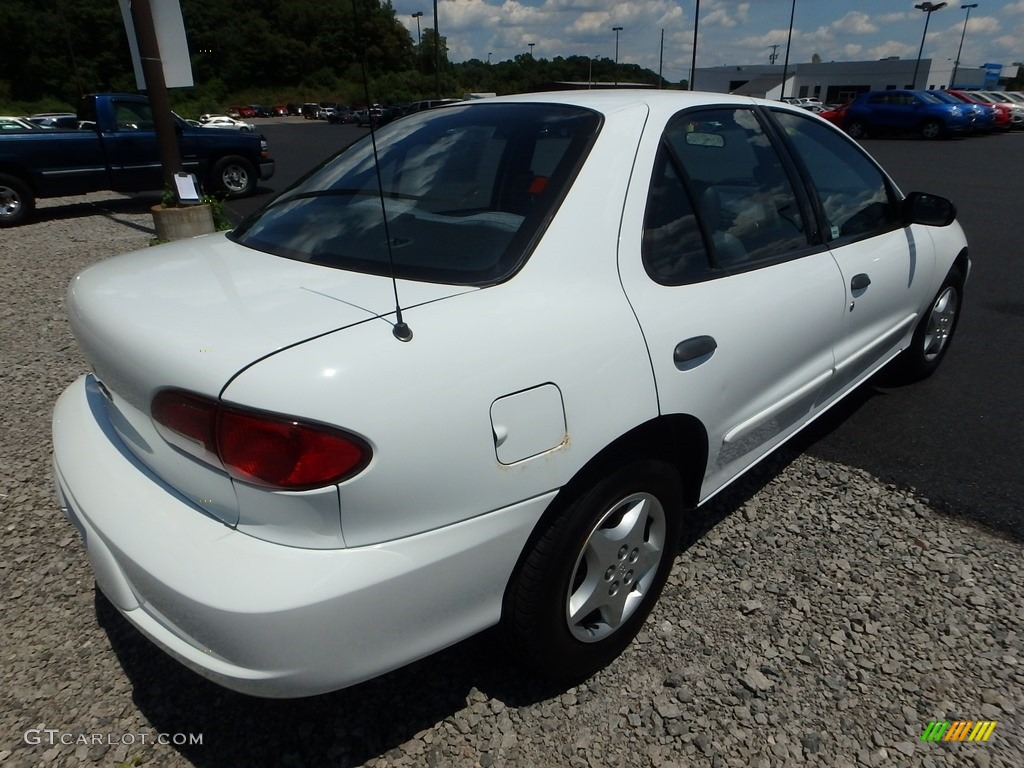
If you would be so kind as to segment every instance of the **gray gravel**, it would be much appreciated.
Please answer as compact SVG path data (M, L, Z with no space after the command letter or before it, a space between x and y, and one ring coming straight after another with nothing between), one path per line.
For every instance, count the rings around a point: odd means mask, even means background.
M162 766L654 766L1024 766L1020 712L1024 712L1024 608L1021 544L937 514L919 494L883 484L862 471L780 451L696 519L694 540L679 556L661 603L628 653L583 686L561 691L531 681L507 659L498 639L490 632L378 680L327 696L288 702L251 699L219 689L178 666L137 634L97 592L77 536L56 510L50 476L49 418L55 397L85 368L64 318L64 288L77 269L109 255L147 245L153 227L145 206L113 194L46 202L39 222L0 233L0 270L3 274L0 445L0 615L1 619L0 762L7 766L147 765ZM999 723L987 743L924 743L919 738L931 720L993 720ZM160 744L164 741L202 740L202 744Z

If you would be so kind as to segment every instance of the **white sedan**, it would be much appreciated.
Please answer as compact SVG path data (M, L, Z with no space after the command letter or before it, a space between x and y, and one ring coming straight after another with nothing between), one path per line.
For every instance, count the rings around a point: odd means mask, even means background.
M496 98L416 113L376 132L377 155L368 137L321 167L234 230L105 260L78 274L68 292L70 322L91 369L63 393L54 412L54 460L61 507L82 535L99 587L129 621L177 660L226 687L265 697L301 696L352 686L498 624L527 670L576 682L608 663L629 644L655 603L673 563L683 517L884 366L910 380L931 374L949 349L970 267L966 242L950 201L918 192L906 196L865 152L832 125L799 107L733 96L671 92L587 91Z
M234 129L243 131L254 132L255 128L252 124L224 115L204 115L200 117L201 127L208 128Z

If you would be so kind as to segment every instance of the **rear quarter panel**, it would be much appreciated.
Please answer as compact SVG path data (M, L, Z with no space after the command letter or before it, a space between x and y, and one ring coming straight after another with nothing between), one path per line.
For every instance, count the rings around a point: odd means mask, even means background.
M390 321L375 320L287 349L246 370L223 391L224 400L334 424L363 436L374 448L374 460L361 474L339 486L344 536L348 546L367 545L437 528L542 495L565 484L596 453L629 429L657 415L657 402L646 345L617 277L616 250L625 190L647 110L640 108L609 117L587 163L525 268L505 283L402 311L415 336L406 344L392 337ZM559 388L567 436L558 446L517 463L502 464L497 458L490 411L494 400L549 383Z

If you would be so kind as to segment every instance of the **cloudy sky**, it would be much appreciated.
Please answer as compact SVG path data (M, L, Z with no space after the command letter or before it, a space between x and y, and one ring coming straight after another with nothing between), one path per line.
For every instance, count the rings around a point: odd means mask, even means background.
M663 76L672 82L685 78L689 72L696 0L438 0L439 32L448 39L451 61L473 59L500 61L528 52L532 42L536 58L577 55L615 58L615 26L620 26L619 59L658 71L661 29L665 37ZM796 0L790 62L807 62L817 52L823 61L874 60L889 56L915 59L924 30L926 14L914 8L915 0ZM773 44L778 44L778 64L784 60L792 0L702 0L698 23L697 66L768 63ZM993 62L1007 64L1024 59L1024 0L977 0L978 8L971 9L961 61L965 67ZM955 60L966 13L956 1L930 15L923 57ZM416 40L416 21L411 14L422 10L421 28L433 27L433 0L392 0L396 13Z

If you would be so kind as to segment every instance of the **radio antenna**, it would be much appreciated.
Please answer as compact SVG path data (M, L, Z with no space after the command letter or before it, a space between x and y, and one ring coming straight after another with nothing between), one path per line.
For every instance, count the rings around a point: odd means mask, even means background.
M375 134L374 119L369 87L367 61L368 57L366 43L362 35L363 30L358 13L358 0L352 0L354 25L359 36L362 52L361 62L364 90L374 165L381 208L390 274L392 280L396 314L396 321L393 327L393 334L399 341L408 342L414 337L411 328L404 322L397 287L397 282L382 179Z

